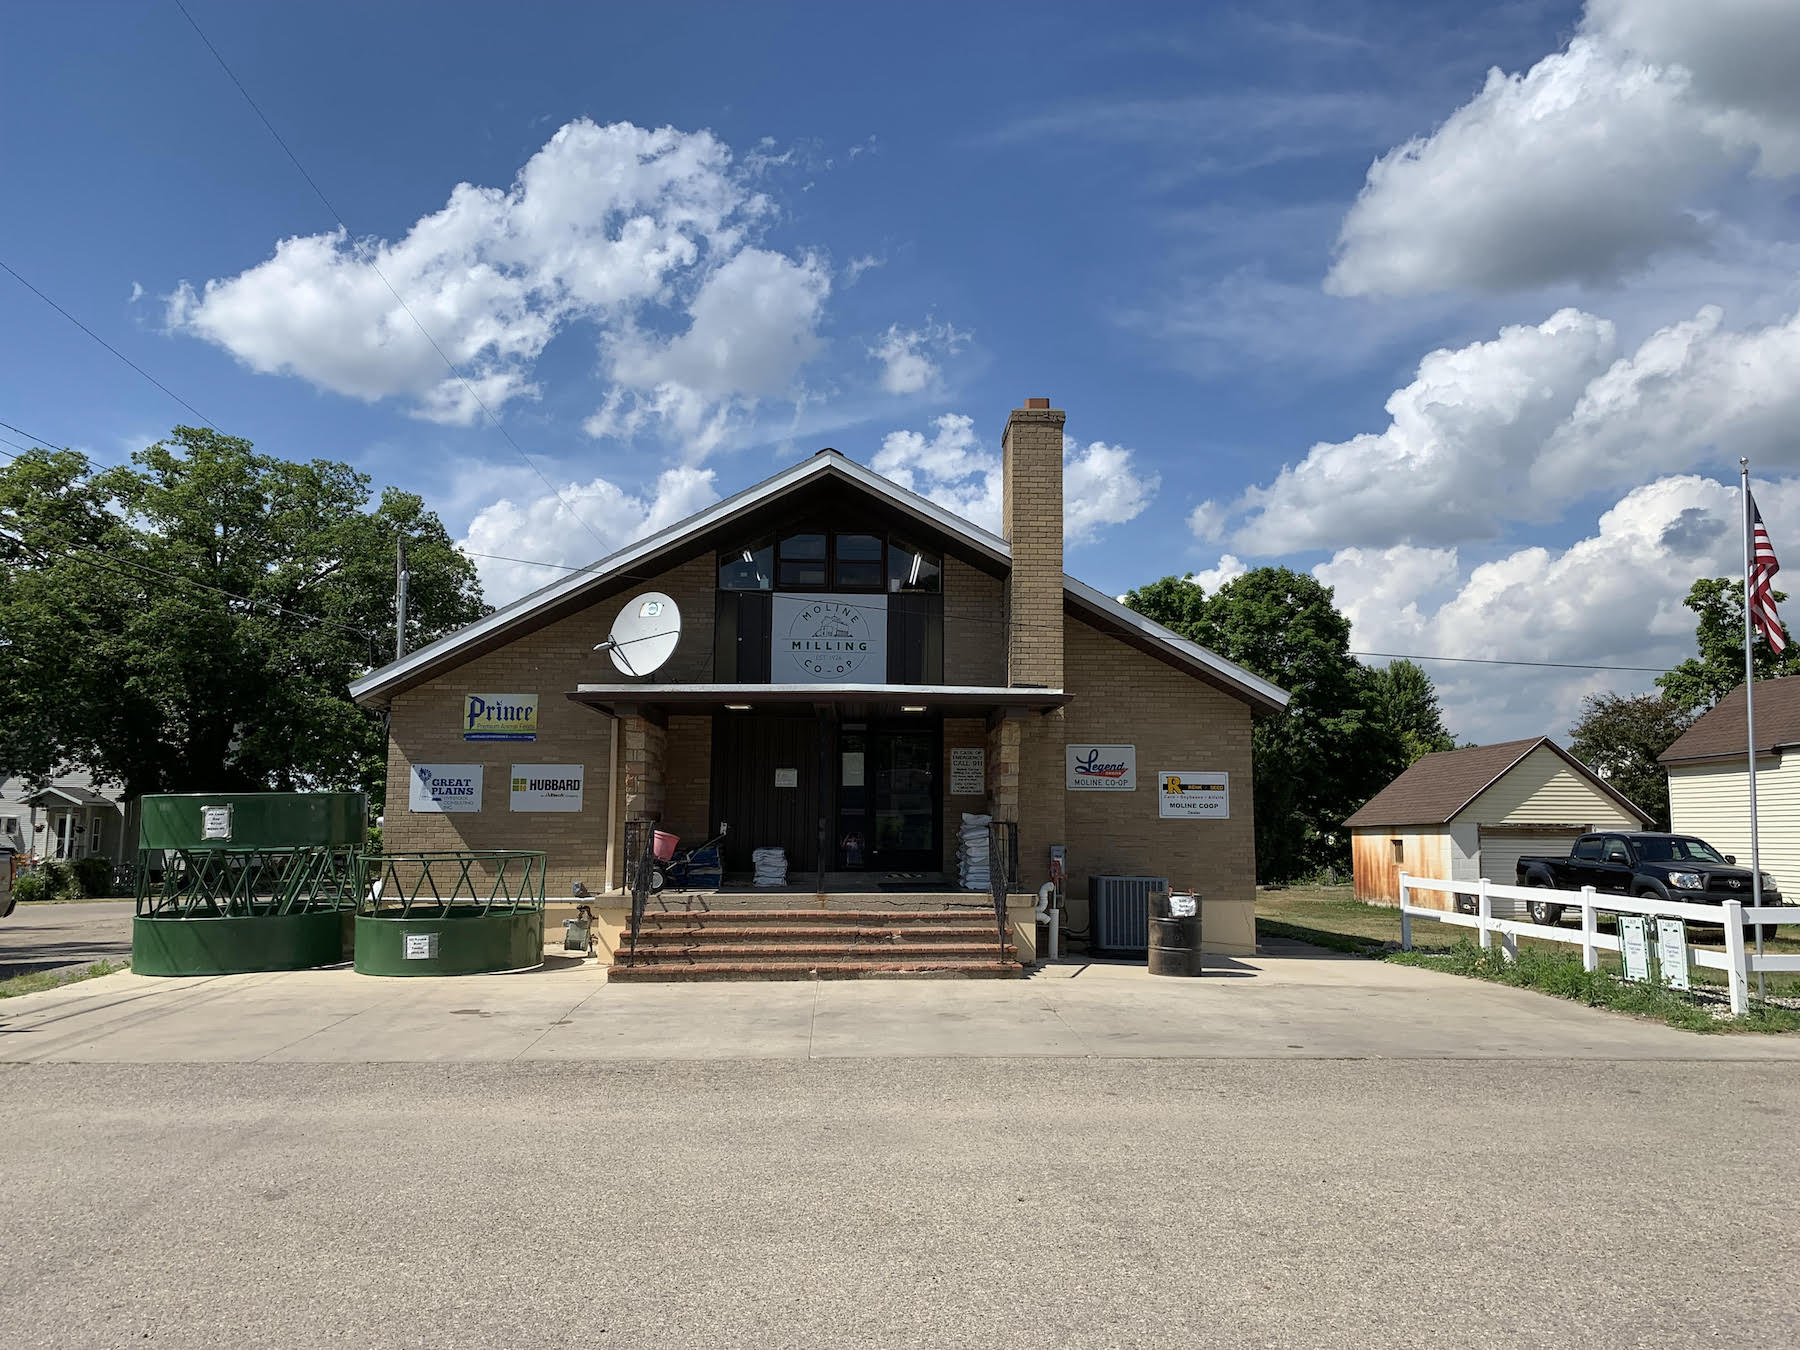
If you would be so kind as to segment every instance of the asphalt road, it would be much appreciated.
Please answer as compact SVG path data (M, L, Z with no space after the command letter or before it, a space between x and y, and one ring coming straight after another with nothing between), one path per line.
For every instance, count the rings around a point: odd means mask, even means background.
M0 1067L6 1179L0 1193L0 1345L31 1346L1060 1346L1792 1346L1800 1336L1793 1276L1795 1168L1759 1160L1754 1139L1791 1141L1800 1129L1800 1076L1789 1063L1644 1061L1113 1060L1061 1058L463 1064L35 1064Z
M106 958L119 963L129 959L131 948L131 919L135 908L132 901L99 901L66 904L48 903L17 904L11 916L0 920L0 979L71 966L86 966Z

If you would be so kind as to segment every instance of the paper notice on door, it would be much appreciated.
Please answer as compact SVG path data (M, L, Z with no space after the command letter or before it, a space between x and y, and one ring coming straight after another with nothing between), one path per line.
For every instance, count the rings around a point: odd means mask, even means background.
M865 785L865 752L859 751L852 752L847 751L842 753L842 764L841 785L847 787L861 787Z

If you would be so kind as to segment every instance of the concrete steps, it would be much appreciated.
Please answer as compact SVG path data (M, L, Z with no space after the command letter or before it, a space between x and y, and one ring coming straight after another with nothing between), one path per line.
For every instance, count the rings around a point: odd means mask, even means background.
M626 937L608 976L618 982L670 982L692 980L785 980L881 978L1016 978L1024 974L1014 946L999 947L991 915L969 910L931 912L911 909L803 910L726 910L646 913L634 954Z

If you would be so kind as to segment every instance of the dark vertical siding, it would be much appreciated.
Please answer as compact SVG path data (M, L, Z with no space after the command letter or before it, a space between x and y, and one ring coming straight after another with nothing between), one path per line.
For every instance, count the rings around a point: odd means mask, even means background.
M750 872L752 849L777 845L787 851L789 874L817 870L819 803L820 726L815 719L724 713L715 716L713 739L713 817L731 825L725 845L725 868L731 872ZM775 788L776 768L797 769L796 788Z

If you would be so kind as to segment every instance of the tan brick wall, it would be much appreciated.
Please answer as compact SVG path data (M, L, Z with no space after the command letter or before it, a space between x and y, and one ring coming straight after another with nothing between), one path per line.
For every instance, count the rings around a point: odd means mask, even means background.
M1060 687L1064 675L1063 596L1063 507L1062 438L1065 414L1060 410L1028 408L1011 412L1003 437L1004 486L1003 533L1011 545L1012 565L1007 591L1008 649L1008 683Z
M1064 712L1066 742L1135 744L1138 788L1133 793L1065 792L1064 802L1070 865L1068 892L1073 922L1085 925L1090 874L1166 875L1175 887L1197 889L1210 899L1254 902L1254 845L1250 710L1247 705L1073 618L1065 628L1069 689L1077 696ZM1222 770L1230 775L1230 818L1222 821L1158 819L1155 773L1175 769ZM1055 780L1060 787L1065 778L1059 762Z
M942 868L948 876L956 873L956 853L962 813L986 814L988 799L987 791L991 778L984 767L983 793L970 796L952 796L951 791L951 752L953 748L985 748L988 739L984 718L946 718L943 725L943 758L941 768L943 825L942 829L943 857Z
M665 791L664 818L666 827L680 836L684 847L696 846L711 837L714 827L710 820L711 804L712 715L685 715L669 717L666 761L664 777Z
M548 851L548 893L567 895L575 879L598 891L605 885L609 808L614 806L608 778L612 722L596 710L568 701L566 693L582 683L629 684L604 653L592 652L628 599L652 588L669 593L682 608L684 635L670 661L654 676L658 681L699 682L711 680L715 563L707 556L664 573L397 696L391 708L385 843L391 851L534 848ZM483 810L465 814L414 814L408 808L408 779L415 762L476 763L484 766ZM533 743L464 742L461 723L464 694L487 693L537 694L540 732ZM508 776L513 763L577 763L584 766L584 809L578 813L511 813Z
M944 602L944 683L951 685L997 686L1007 684L1007 650L1005 614L1005 582L950 556L944 562L943 586Z

